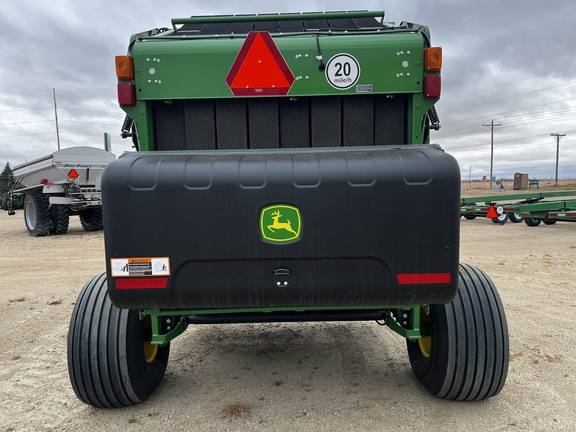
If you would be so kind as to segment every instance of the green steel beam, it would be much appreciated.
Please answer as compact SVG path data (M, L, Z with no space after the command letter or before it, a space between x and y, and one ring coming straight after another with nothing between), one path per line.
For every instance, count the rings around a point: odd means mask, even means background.
M284 312L328 311L364 310L385 310L410 309L415 307L420 308L420 305L375 305L371 306L328 306L306 307L272 307L250 308L237 308L215 309L146 309L141 311L142 316L146 315L171 316L196 315L208 315L234 313L261 313Z
M511 201L528 200L550 198L568 196L576 196L576 191L552 191L548 192L509 194L504 194L473 197L461 197L461 205L468 205L471 203L485 202L486 203Z
M534 213L556 211L568 211L576 209L576 199L573 200L559 201L544 201L536 203L507 206L504 206L504 211L508 213L509 212L526 213Z
M150 343L164 346L181 334L187 327L184 317L189 315L240 313L259 312L266 313L287 311L302 312L309 310L319 311L350 310L384 310L388 311L386 322L390 329L409 340L416 340L430 334L430 330L425 323L421 323L420 316L421 309L428 315L429 311L429 305L396 305L392 306L361 306L357 307L333 306L306 308L285 307L281 308L260 308L208 309L197 309L141 310L140 315L141 320L146 316L151 316L152 337ZM178 322L168 331L162 332L162 317L174 317ZM407 325L403 326L398 323L397 319L403 320L403 314L407 314Z

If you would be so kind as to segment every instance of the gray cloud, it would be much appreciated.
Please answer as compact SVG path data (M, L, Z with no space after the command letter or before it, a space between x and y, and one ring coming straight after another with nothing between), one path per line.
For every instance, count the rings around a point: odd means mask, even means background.
M435 1L414 0L407 2L366 1L353 5L355 9L386 9L386 20L399 22L404 20L429 25L433 44L444 48L443 96L437 106L443 126L432 138L458 159L464 177L468 178L470 167L475 178L489 173L490 131L481 125L494 120L503 125L495 129L495 176L510 177L516 172L529 172L532 177L549 178L553 176L556 153L555 142L550 133L558 132L568 134L561 141L560 177L576 177L576 65L571 28L576 9L572 0L542 2L538 0L476 1L439 0ZM269 1L215 1L209 2L176 0L159 5L153 0L141 0L136 8L131 4L107 0L85 3L56 0L51 2L6 0L0 18L0 39L11 42L0 44L0 167L7 161L16 164L56 150L52 89L56 89L62 146L83 145L101 146L104 131L113 136L113 149L118 153L130 149L130 143L117 137L124 114L117 106L113 59L115 55L125 53L130 34L152 28L170 26L171 18L208 14L329 10L350 10L350 1L293 1L280 7Z

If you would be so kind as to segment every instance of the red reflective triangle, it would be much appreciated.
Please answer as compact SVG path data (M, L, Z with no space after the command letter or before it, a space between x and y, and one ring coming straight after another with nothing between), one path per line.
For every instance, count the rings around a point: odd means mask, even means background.
M286 95L294 81L294 76L286 62L268 32L250 32L247 37L234 62L226 78L227 83L235 96L275 95Z
M491 205L486 215L487 218L498 218L499 215L498 214L494 206L492 205Z
M71 178L78 178L79 176L76 170L75 169L71 169L68 174L68 177Z

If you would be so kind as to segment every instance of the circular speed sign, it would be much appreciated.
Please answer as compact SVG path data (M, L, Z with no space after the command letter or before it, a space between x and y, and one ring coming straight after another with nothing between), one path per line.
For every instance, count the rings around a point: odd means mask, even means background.
M328 62L325 71L326 79L334 88L342 90L350 88L357 82L360 75L360 67L358 62L352 55L341 53L332 57Z

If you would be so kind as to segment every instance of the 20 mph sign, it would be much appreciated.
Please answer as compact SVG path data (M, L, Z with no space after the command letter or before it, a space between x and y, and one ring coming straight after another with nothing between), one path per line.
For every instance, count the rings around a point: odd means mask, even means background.
M325 71L327 81L336 89L343 90L350 88L357 82L360 75L360 67L358 62L352 55L341 53L332 57L328 62Z

